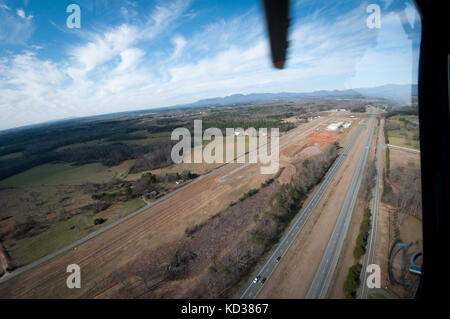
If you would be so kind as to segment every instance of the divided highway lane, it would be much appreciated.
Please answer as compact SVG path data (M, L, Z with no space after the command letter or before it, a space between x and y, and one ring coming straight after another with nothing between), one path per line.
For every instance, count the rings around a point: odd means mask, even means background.
M349 189L331 237L321 262L317 270L310 288L306 296L309 299L320 299L325 298L331 282L342 248L351 219L357 196L361 182L371 140L373 135L375 120L376 120L373 114L369 134L366 141L361 158Z
M353 145L359 136L368 119L366 118L355 133L350 142L328 171L318 188L314 193L311 198L301 210L288 229L285 233L273 252L263 265L261 269L251 277L249 281L238 294L237 297L243 299L247 299L254 298L262 287L259 280L257 283L253 283L254 276L257 275L261 276L261 280L264 278L268 278L277 265L277 258L284 255L316 206L325 191Z
M367 269L367 265L372 264L373 256L375 247L377 230L378 213L379 203L379 191L381 175L382 157L382 151L384 146L382 134L383 124L384 119L380 123L378 138L377 155L377 168L376 183L373 197L372 201L371 222L371 228L369 232L369 239L367 245L367 250L364 259L361 273L360 288L358 291L358 298L363 299L367 298L368 289L366 283L368 273L363 270Z

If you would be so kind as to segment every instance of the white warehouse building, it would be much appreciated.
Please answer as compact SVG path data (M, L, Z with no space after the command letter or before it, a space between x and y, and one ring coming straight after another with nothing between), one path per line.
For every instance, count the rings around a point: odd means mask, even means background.
M339 122L337 123L333 123L327 126L327 130L332 131L334 131L340 128L341 126L342 128L343 122Z

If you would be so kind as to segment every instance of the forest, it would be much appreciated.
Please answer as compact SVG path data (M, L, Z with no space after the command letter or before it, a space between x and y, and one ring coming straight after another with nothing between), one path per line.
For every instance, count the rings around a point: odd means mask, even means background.
M225 128L244 128L253 127L257 129L262 127L269 128L278 127L282 133L291 129L296 126L291 123L285 123L280 120L283 116L290 113L285 111L290 107L271 108L262 106L257 108L253 107L226 108L218 110L201 108L182 110L175 109L150 112L109 115L91 118L74 119L0 132L0 180L17 174L39 165L56 162L63 162L75 165L81 165L98 162L106 166L114 166L132 158L136 160L129 173L134 173L168 166L172 164L170 154L172 147L177 141L170 141L170 134L175 128L185 127L192 131L194 120L199 119L203 120L203 130L212 127L217 127L225 132Z

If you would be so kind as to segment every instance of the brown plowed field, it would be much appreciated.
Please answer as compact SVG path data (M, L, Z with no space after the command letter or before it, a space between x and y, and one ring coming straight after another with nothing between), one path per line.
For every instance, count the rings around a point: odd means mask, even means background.
M139 257L142 252L163 247L166 243L175 242L184 236L185 229L201 223L225 208L242 196L242 194L253 188L257 188L271 176L259 174L259 164L254 164L229 176L226 182L221 182L217 179L243 164L233 164L184 189L140 214L97 236L82 244L75 249L60 255L36 267L0 284L0 298L76 298L90 290L96 281L108 275L116 269ZM293 144L300 148L305 146L300 142L306 138L302 133L326 122L326 117L321 119L301 126L291 131L280 139L280 143L292 139L285 147ZM82 289L67 289L66 284L67 275L66 266L74 263L81 267ZM283 147L280 153L280 166L289 166L289 155ZM288 181L295 171L286 168L283 179ZM302 139L294 137L302 135Z

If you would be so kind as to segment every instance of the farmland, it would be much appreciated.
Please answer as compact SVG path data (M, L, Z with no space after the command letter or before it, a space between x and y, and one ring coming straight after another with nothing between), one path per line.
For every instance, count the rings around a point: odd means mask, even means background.
M217 125L217 112L199 112L187 109L182 111L173 110L162 112L145 112L137 114L100 117L76 120L0 134L0 160L3 177L0 181L0 204L6 209L0 210L0 240L11 257L14 268L26 265L80 238L133 212L145 204L139 197L143 192L157 191L159 197L176 189L175 180L187 172L193 176L205 174L223 164L217 163L182 163L174 166L167 157L173 144L170 140L171 131L176 127L187 127L192 130L193 119L210 118L204 128ZM267 125L275 126L280 121L272 119L266 120L251 109L243 108L240 112L249 115L248 125L260 126ZM247 126L233 110L224 110L219 114L227 114L229 126ZM140 178L149 172L158 178L153 184L143 183ZM281 111L266 109L268 115L277 114ZM96 219L105 220L102 224L94 225ZM224 142L224 153L231 148ZM248 142L244 150L248 152Z
M143 194L157 194L156 198L149 199L154 206L82 245L83 249L64 253L54 261L58 263L80 258L90 283L81 293L85 296L119 296L125 283L136 277L127 268L130 260L146 254L150 256L164 246L166 255L157 257L167 261L176 252L183 237L195 230L194 236L210 237L211 231L210 220L230 209L239 216L253 204L246 203L262 196L257 194L247 198L243 195L263 186L271 176L258 174L259 165L243 166L237 163L224 167L222 163L189 163L173 164L164 160L171 147L170 131L178 125L192 130L193 119L203 119L203 129L217 125L216 110L204 110L199 112L182 112L174 111L125 117L114 124L108 124L111 119L103 120L96 130L102 127L107 131L115 127L125 131L106 136L105 132L95 132L83 141L68 143L58 137L53 143L48 140L48 129L45 141L46 151L40 153L33 144L32 153L23 145L9 146L10 150L25 147L22 151L26 159L35 158L40 165L24 164L33 166L0 181L0 202L7 208L0 217L0 228L3 245L17 266L26 265L128 215L144 205ZM233 127L279 127L281 134L280 143L286 144L280 154L280 169L276 184L267 188L268 194L257 202L261 211L233 219L248 231L258 226L257 220L268 206L267 200L276 192L279 185L289 184L299 162L322 155L330 144L337 147L336 140L346 143L347 135L339 133L316 135L313 130L322 130L335 118L350 118L347 112L327 113L325 106L306 105L299 106L223 108L219 113L227 120L218 128ZM129 274L125 282L107 277L115 288L104 292L101 283L91 280L100 274L100 269L103 274ZM178 286L186 288L184 281L171 281L155 292L156 296L173 296ZM50 284L45 294L53 297L66 295L58 284L42 279ZM203 270L198 268L193 280L202 290L208 277L204 277ZM226 254L237 242L222 241L217 254ZM236 238L239 227L232 227L227 238ZM52 154L56 160L45 163L48 158L40 158L38 154ZM91 257L103 255L101 264L91 264ZM203 248L198 246L198 241L192 242L192 249L208 249L205 241L198 239L206 244ZM177 190L191 180L193 184L189 188ZM308 117L320 115L320 119L309 122ZM32 288L21 293L40 293ZM213 296L206 291L202 291L201 297ZM173 193L177 194L161 201L162 197ZM224 153L232 146L224 143ZM202 263L209 267L209 256ZM251 237L239 236L240 240L246 241ZM193 292L184 291L186 296L192 296ZM289 116L289 122L283 122L284 116ZM249 150L246 136L245 153ZM43 267L53 267L53 261ZM73 131L81 132L74 124ZM195 178L204 174L206 179ZM81 121L81 126L85 127L87 122ZM83 129L79 139L84 139ZM248 117L242 122L243 114ZM114 245L104 245L114 241Z
M388 136L388 140L389 144L418 150L420 149L419 140L419 135L418 116L414 115L396 115L387 118L386 123L386 128Z

